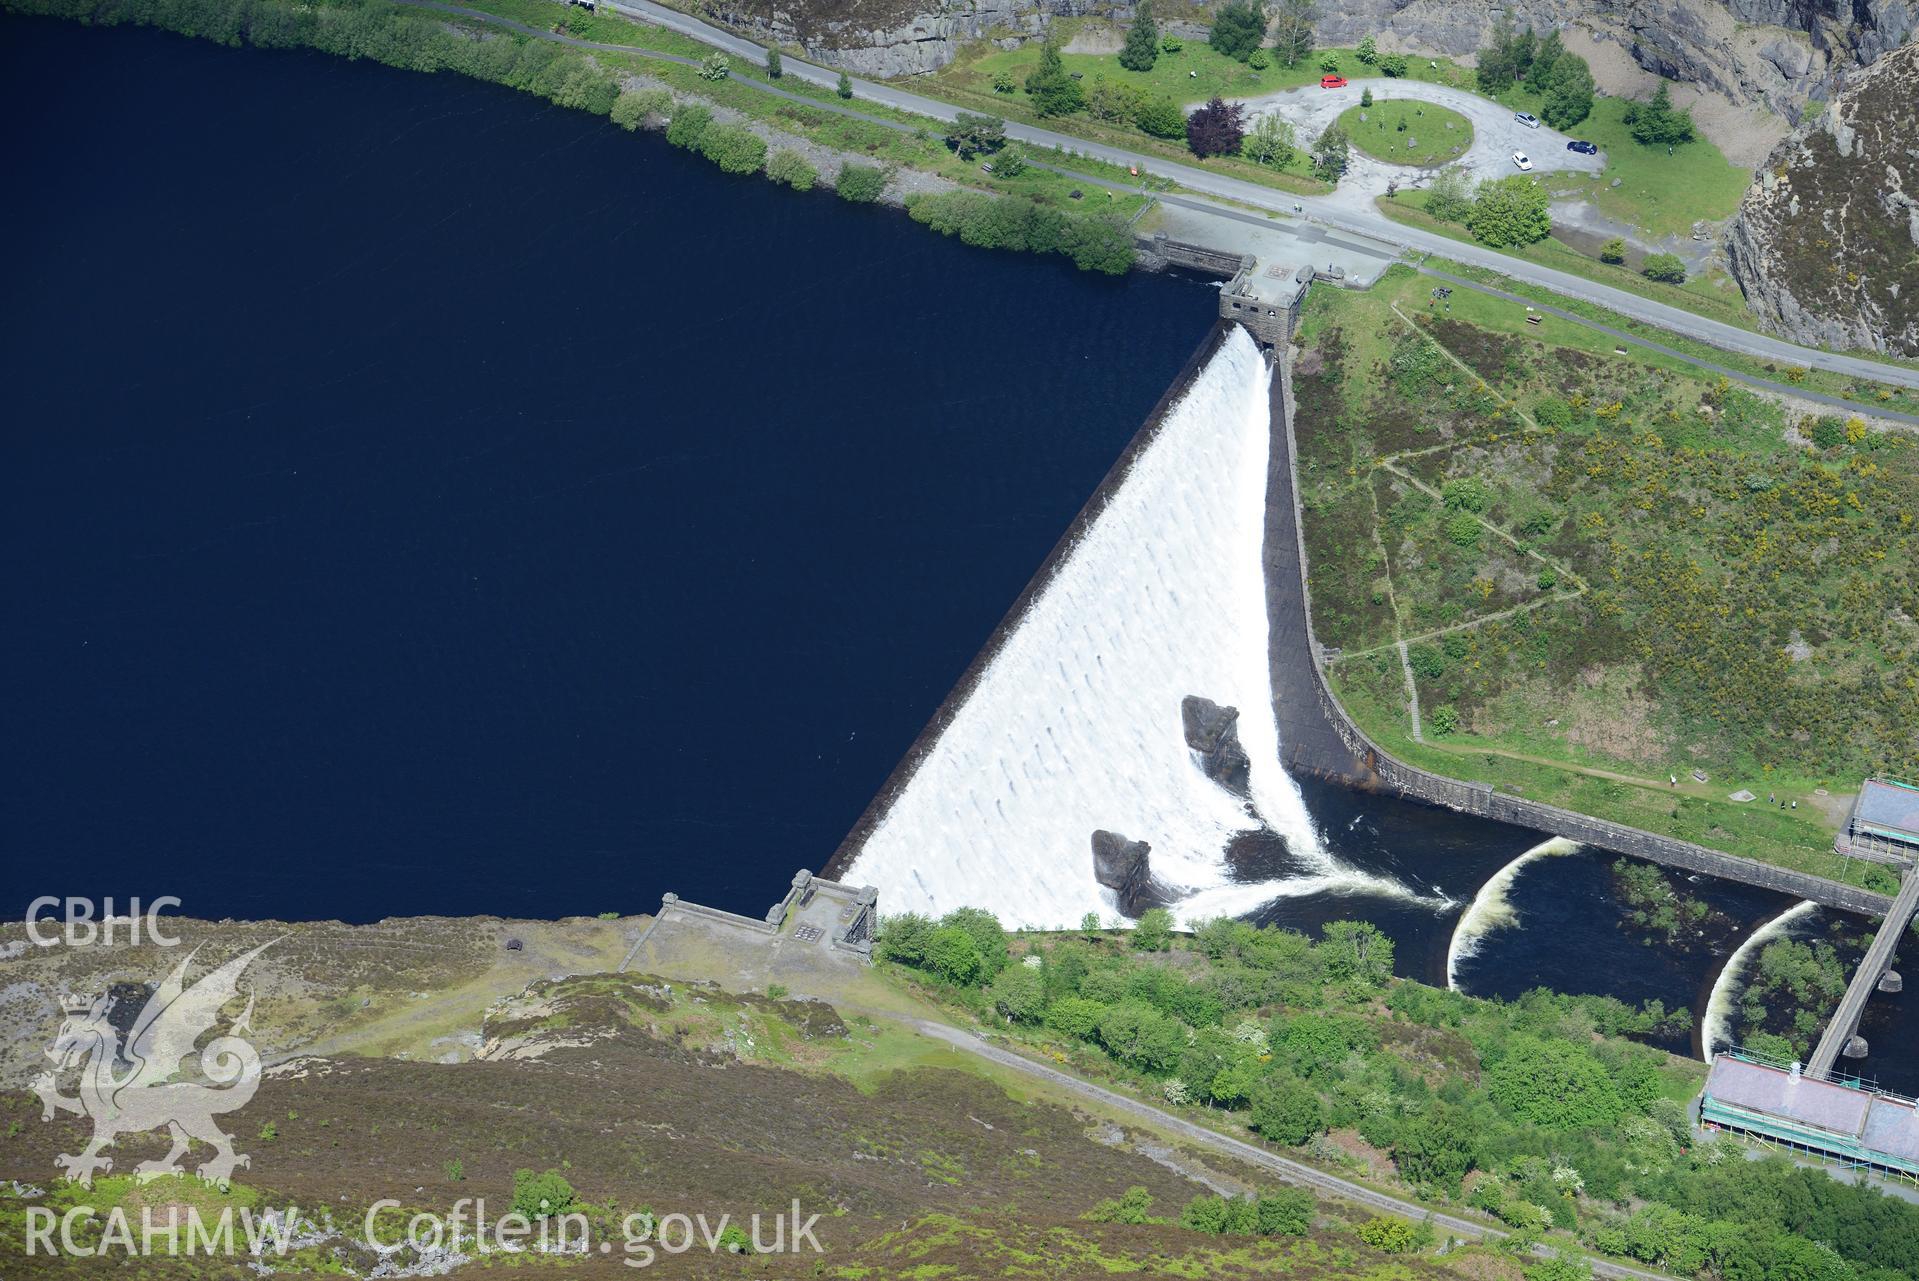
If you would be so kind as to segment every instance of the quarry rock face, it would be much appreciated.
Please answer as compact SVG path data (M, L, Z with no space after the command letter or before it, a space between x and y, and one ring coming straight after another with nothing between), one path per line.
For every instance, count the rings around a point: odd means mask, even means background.
M1881 58L1849 80L1823 113L1806 121L1775 149L1756 175L1730 231L1728 253L1733 274L1767 329L1798 342L1864 348L1904 356L1919 355L1919 88L1919 45L1908 45Z
M1758 103L1794 116L1809 97L1823 97L1836 78L1901 46L1919 25L1919 0L1604 0L1589 0L1572 8L1536 0L1349 0L1320 7L1316 32L1321 46L1352 46L1370 34L1385 48L1426 56L1469 54L1483 46L1500 13L1541 32L1575 26L1599 41L1617 44L1647 71L1714 91L1742 104ZM1129 0L792 0L695 0L687 10L756 38L800 46L809 58L868 77L889 78L936 71L952 62L962 44L990 38L1009 43L1042 33L1053 17L1099 16L1124 25L1135 15ZM1161 28L1185 33L1209 22L1210 8L1183 0L1162 1L1154 10Z
M1199 759L1201 767L1208 777L1241 797L1249 795L1250 761L1237 736L1238 709L1230 706L1222 706L1202 697L1188 696L1182 700L1182 723L1186 743Z
M1119 910L1134 918L1160 902L1152 882L1149 858L1151 846L1145 841L1130 841L1121 834L1097 829L1091 837L1095 876L1098 883L1117 892Z

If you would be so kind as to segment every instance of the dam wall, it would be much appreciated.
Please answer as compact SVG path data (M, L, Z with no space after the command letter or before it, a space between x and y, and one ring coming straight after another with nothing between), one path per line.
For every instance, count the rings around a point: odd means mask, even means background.
M1039 596L1051 584L1068 557L1112 501L1143 452L1157 437L1169 410L1181 400L1230 335L1233 328L1224 322L1213 325L1151 412L979 651L824 867L822 876L837 879L845 875L880 823L916 775Z
M1797 872L1501 792L1489 784L1442 777L1400 761L1372 741L1350 718L1332 693L1322 666L1323 653L1312 631L1307 564L1293 462L1295 447L1290 359L1280 354L1273 384L1271 469L1267 545L1269 629L1275 707L1289 766L1342 782L1553 835L1668 866L1774 890L1832 908L1873 917L1884 916L1893 903L1889 897L1809 873Z

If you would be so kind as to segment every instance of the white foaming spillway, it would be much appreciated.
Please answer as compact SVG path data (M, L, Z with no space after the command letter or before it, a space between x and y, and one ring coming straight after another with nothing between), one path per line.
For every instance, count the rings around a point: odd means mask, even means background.
M1717 1050L1731 1046L1733 993L1748 966L1766 944L1787 936L1793 924L1818 910L1818 905L1810 901L1802 901L1760 927L1730 956L1715 982L1710 994L1701 1028L1701 1056L1708 1062Z
M1114 911L1114 896L1094 881L1090 835L1101 828L1150 843L1154 879L1197 896L1175 909L1183 918L1244 913L1280 896L1334 889L1407 893L1402 886L1337 866L1322 848L1297 787L1282 768L1272 707L1262 552L1267 478L1270 370L1245 331L1235 328L1141 453L1109 502L1067 553L851 863L846 879L878 886L885 911L940 913L962 905L988 908L1010 926L1057 927ZM1251 808L1205 776L1183 738L1181 703L1190 694L1239 708L1239 737L1250 759ZM1248 886L1231 882L1223 855L1232 837L1263 825L1280 835L1315 875Z
M1518 925L1518 914L1510 899L1510 891L1520 871L1531 862L1544 858L1572 854L1580 848L1579 844L1564 838L1554 837L1530 848L1494 874L1481 888L1456 925L1449 945L1447 961L1447 987L1459 991L1458 972L1460 961L1475 955L1489 932Z

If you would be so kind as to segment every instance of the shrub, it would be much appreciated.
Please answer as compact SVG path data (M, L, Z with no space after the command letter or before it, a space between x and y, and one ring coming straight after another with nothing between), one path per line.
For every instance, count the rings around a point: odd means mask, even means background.
M1446 666L1445 656L1439 647L1427 642L1409 647L1409 658L1410 664L1416 675L1427 680L1436 680L1444 673Z
M1143 1003L1129 1002L1110 1009L1101 1020L1098 1030L1099 1040L1114 1056L1130 1066L1149 1073L1161 1073L1171 1070L1185 1047L1185 1032L1181 1024Z
M673 112L671 95L664 90L624 90L615 101L609 113L612 122L630 131L636 130L649 116L664 117Z
M1361 1239L1374 1248L1390 1253L1406 1253L1416 1248L1418 1235L1416 1226L1408 1220L1392 1217L1379 1216L1359 1225L1356 1231Z
M701 153L725 172L735 174L756 173L763 165L767 155L767 146L764 140L747 128L739 125L712 125L703 132L699 147Z
M839 74L836 86L836 93L839 98L850 100L854 95L853 85L848 74L843 71Z
M774 181L788 186L797 191L811 190L818 181L818 170L798 152L786 148L773 154L766 163L766 175Z
M1306 1235L1310 1230L1318 1206L1312 1193L1303 1189L1286 1188L1258 1197L1256 1204L1257 1231L1263 1235Z
M1155 95L1142 101L1134 115L1134 122L1142 131L1152 136L1168 139L1177 139L1185 136L1186 122L1184 114L1173 100L1165 95Z
M1345 131L1335 122L1328 125L1315 143L1312 152L1312 168L1315 176L1326 182L1336 182L1345 173L1350 157L1350 141Z
M1177 54L1183 50L1183 40L1178 36L1168 34L1161 39L1161 50L1168 54Z
M1562 429L1569 427L1573 419L1573 412L1569 403L1559 397L1545 397L1533 406L1532 417L1542 427Z
M777 48L769 47L766 51L765 65L768 78L776 80L783 77L783 65L781 53Z
M1673 253L1659 253L1647 256L1641 268L1642 274L1652 280L1677 284L1686 281L1687 271L1683 260Z
M1016 178L1027 172L1029 166L1024 149L1017 145L1007 147L996 156L992 163L993 176L1004 179Z
M1247 59L1247 66L1256 71L1262 71L1271 67L1271 59L1264 48L1255 48Z
M1550 1129L1568 1129L1616 1122L1625 1106L1611 1077L1590 1050L1567 1042L1517 1038L1486 1072L1487 1091L1496 1104L1523 1121Z
M689 150L697 150L705 131L713 125L713 113L706 107L689 103L676 109L666 131L666 139L670 144Z
M935 927L930 919L919 913L909 912L883 916L875 941L874 953L877 958L916 967L925 965L931 935Z
M1373 36L1369 34L1362 38L1357 47L1355 53L1358 60L1364 65L1371 66L1377 62L1379 56L1377 50L1376 42Z
M450 1159L443 1164L443 1169L449 1181L458 1182L465 1181L463 1162L458 1159Z
M1043 1017L1044 1024L1051 1029L1080 1040L1094 1040L1097 1036L1099 1024L1109 1010L1108 1006L1098 1001L1076 996L1067 996L1056 1001L1047 1007Z
M1434 734L1444 736L1456 732L1458 727L1458 716L1456 708L1450 704L1443 704L1434 708L1428 719L1428 725Z
M880 168L848 163L842 166L835 184L838 195L845 200L856 203L873 203L879 199L887 183L887 174Z
M1119 1198L1101 1200L1084 1216L1088 1221L1137 1225L1147 1223L1153 1198L1145 1187L1136 1185L1128 1188Z
M1626 244L1624 238L1615 236L1602 243L1599 252L1599 257L1602 262L1615 265L1625 262Z
M1172 916L1169 910L1164 908L1152 908L1143 913L1131 934L1132 948L1145 951L1165 951L1170 946L1171 936Z
M1819 417L1814 423L1811 434L1814 444L1822 449L1833 449L1845 442L1845 430L1841 420L1834 416L1828 415Z
M538 1174L529 1169L515 1170L511 1209L530 1222L564 1214L575 1206L577 1199L575 1190L559 1170L550 1169Z
M704 81L717 82L726 79L730 76L730 59L724 52L715 51L703 59L698 68L698 76Z
M1374 102L1374 97L1369 86L1362 90L1360 104L1362 108L1369 108L1373 106Z
M1472 513L1463 510L1452 512L1446 519L1444 529L1448 541L1462 548L1471 548L1479 543L1482 532L1482 526Z
M995 915L989 911L977 908L958 908L946 914L940 921L941 928L956 928L965 931L973 941L980 956L984 975L990 978L1006 967L1009 957L1009 946L1006 933Z
M980 154L990 154L1002 148L1006 142L1004 121L994 117L961 111L947 127L944 136L946 144L962 159L970 159Z
M1482 513L1490 506L1492 498L1491 492L1479 477L1470 475L1445 482L1442 488L1442 500L1446 509Z
M1550 590L1556 586L1557 576L1555 569L1548 567L1543 569L1537 574L1536 583L1539 590L1543 591Z
M1387 76L1393 78L1401 78L1405 76L1409 68L1409 62L1407 56L1402 53L1392 53L1384 56L1380 59L1379 68Z
M1429 185L1425 209L1433 217L1462 224L1470 218L1474 205L1471 178L1464 168L1450 165L1434 177Z
M996 1011L1015 1022L1034 1023L1039 1022L1045 1012L1044 983L1038 971L1023 965L1015 965L1002 970L992 981L990 991Z

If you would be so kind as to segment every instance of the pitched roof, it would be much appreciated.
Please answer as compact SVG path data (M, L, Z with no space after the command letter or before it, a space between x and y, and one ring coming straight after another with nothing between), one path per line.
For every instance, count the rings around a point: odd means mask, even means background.
M1919 789L1880 780L1868 780L1862 786L1853 814L1853 824L1907 835L1910 839L1919 840Z

